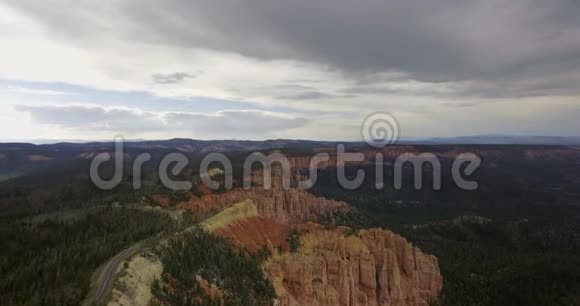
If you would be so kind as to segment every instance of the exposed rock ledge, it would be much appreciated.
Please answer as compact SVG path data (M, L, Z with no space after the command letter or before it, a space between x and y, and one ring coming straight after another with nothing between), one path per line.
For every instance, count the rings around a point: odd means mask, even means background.
M265 246L274 251L273 257L264 264L264 268L278 295L280 306L306 305L311 306L335 306L428 305L437 299L442 289L443 281L438 266L437 258L423 253L399 235L380 229L362 230L355 235L348 235L349 229L345 227L326 229L317 223L310 223L289 225L277 222L260 214L252 201L246 200L227 209L206 221L204 225L213 232L251 251L256 251ZM296 229L300 234L300 247L298 253L277 253L277 247L288 250L286 239L291 228Z
M248 190L240 189L236 189L223 194L213 194L200 197L191 196L188 202L181 203L178 207L189 211L197 215L206 215L213 211L216 212L237 203L250 199L256 207L260 216L271 218L277 223L288 224L295 224L313 220L322 215L331 214L338 212L343 212L353 210L350 206L344 202L335 201L317 197L303 190L295 189L284 190L276 188L270 189L256 188L252 188Z
M155 255L148 253L144 253L135 256L128 260L126 264L120 268L120 273L114 285L111 297L107 305L110 306L133 305L148 305L152 299L151 286L155 279L160 279L163 268L161 261Z
M265 268L280 299L280 306L306 305L313 306L333 306L337 305L352 306L397 305L427 305L436 300L442 288L442 279L436 257L424 254L400 236L388 231L378 229L364 230L353 236L345 236L344 230L326 230L319 227L300 237L302 246L297 254L288 254L276 255L265 264Z

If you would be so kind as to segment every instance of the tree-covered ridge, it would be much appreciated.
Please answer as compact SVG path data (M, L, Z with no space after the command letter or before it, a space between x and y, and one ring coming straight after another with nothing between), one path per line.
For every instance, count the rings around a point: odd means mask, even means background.
M175 223L168 215L134 209L108 207L77 219L66 221L49 219L36 223L22 220L6 221L0 226L2 255L0 257L0 294L3 305L79 305L88 292L92 275L98 267L119 252L130 245L164 231L174 231Z
M572 220L563 218L558 222L536 218L503 221L491 220L483 218L459 218L452 221L439 222L417 227L407 227L402 233L422 248L436 255L439 259L441 271L445 279L445 284L442 299L445 305L578 305L580 301L580 265L578 233L578 223L572 227L564 224Z
M580 305L580 246L580 216L577 209L558 207L543 208L536 211L528 209L526 218L473 217L462 217L420 224L428 212L437 217L438 210L425 207L424 212L412 215L416 211L412 208L389 209L390 216L374 215L344 215L332 220L322 220L325 225L344 225L360 228L382 226L386 228L392 228L422 250L436 256L444 279L444 287L439 303L445 305ZM407 224L392 222L405 219Z
M190 231L173 239L160 252L164 269L161 281L154 282L152 290L157 304L178 306L183 305L193 306L202 305L222 305L231 306L271 305L275 296L275 292L260 266L262 262L268 255L265 251L252 256L238 250L234 250L230 244L222 238L212 235L200 228L195 228ZM198 276L219 288L223 294L223 298L211 298L198 282Z
M444 160L443 164L443 188L437 192L431 188L430 175L425 175L424 189L414 191L412 167L403 172L403 189L397 190L387 183L383 190L377 190L375 184L375 165L346 167L346 172L354 175L359 168L364 169L368 175L362 186L354 191L341 188L332 169L320 171L317 183L310 191L315 195L346 202L357 209L357 214L344 214L318 220L324 224L338 224L356 228L383 227L400 234L422 250L437 257L444 280L441 304L449 305L580 305L580 208L578 204L578 160L549 153L551 149L539 148L524 152L518 147L497 148L501 155L485 157L482 167L471 178L479 182L479 189L472 192L462 191L450 184ZM386 176L385 182L393 182L392 165L386 165L383 170Z

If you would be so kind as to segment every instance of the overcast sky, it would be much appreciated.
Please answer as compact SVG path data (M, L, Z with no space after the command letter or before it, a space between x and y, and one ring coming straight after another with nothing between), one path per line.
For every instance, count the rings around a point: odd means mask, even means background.
M71 139L106 140L120 134L127 138L160 139L179 137L206 139L255 139L288 138L339 140L360 140L360 125L370 112L391 112L399 120L401 137L438 137L489 134L580 136L580 1L576 0L383 0L291 0L224 0L218 1L158 0L0 0L0 139Z

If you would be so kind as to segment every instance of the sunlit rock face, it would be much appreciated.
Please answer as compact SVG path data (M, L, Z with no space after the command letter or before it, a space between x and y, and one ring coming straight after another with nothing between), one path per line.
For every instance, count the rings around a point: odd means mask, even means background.
M277 223L294 224L316 219L320 216L340 212L348 211L353 209L349 205L343 202L335 201L316 197L303 190L295 189L290 189L286 190L279 188L266 189L260 188L252 188L248 190L240 189L236 189L223 194L212 194L199 197L192 196L188 201L178 205L178 207L199 215L207 214L213 211L218 211L232 205L249 199L253 202L257 209L260 216L266 217L274 219Z
M278 294L280 305L310 305L329 306L334 305L357 306L394 305L428 305L436 299L441 291L443 282L438 266L437 259L433 256L424 254L400 236L388 231L378 229L364 230L353 236L346 235L344 229L328 230L319 227L304 234L301 239L302 247L297 254L285 253L275 256L265 264L265 268Z

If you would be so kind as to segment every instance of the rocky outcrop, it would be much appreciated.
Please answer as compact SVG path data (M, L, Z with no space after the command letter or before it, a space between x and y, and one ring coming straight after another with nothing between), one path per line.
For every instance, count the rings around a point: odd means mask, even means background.
M251 252L255 252L266 246L274 255L264 264L264 268L276 291L280 306L306 305L311 306L336 306L427 305L436 300L442 288L442 279L436 258L423 253L400 236L388 231L378 229L364 230L355 235L347 235L347 228L326 229L316 223L304 223L322 216L352 210L346 203L316 197L304 190L279 188L281 176L278 169L273 169L274 187L269 189L258 187L247 189L236 189L223 194L209 194L199 197L192 196L187 203L183 203L178 206L201 216L227 208L204 222L204 226L214 233ZM301 233L301 246L297 253L289 253L288 236L293 228ZM307 165L307 160L293 160L292 169L301 168ZM262 175L259 171L252 181L259 187Z
M120 269L117 279L113 285L111 297L107 304L109 306L136 305L148 305L152 299L151 287L155 279L160 279L163 268L161 261L156 255L148 253L143 253L130 258Z
M258 211L258 215L274 219L276 223L293 224L300 223L317 219L319 216L348 211L352 209L347 203L316 197L303 190L295 189L290 189L286 190L278 188L269 189L257 188L246 189L238 189L222 194L213 194L200 197L192 196L188 202L179 204L178 208L187 210L197 215L206 215L212 212L216 212L224 208L248 199L252 200Z
M288 225L275 222L275 220L271 218L259 216L257 208L252 201L248 199L232 206L204 221L201 225L209 231L228 240L237 247L242 248L252 253L259 251L265 247L272 252L279 249L285 250L289 250L287 239L290 228Z
M554 149L550 150L542 149L538 149L528 149L523 152L525 160L557 160L555 161L562 160L577 160L580 156L580 151L576 150L564 149Z
M258 211L252 200L248 199L246 200L231 206L225 209L221 212L204 221L201 225L210 232L228 225L236 221L250 218L258 216Z
M326 230L319 227L303 235L301 239L302 246L297 254L286 254L276 255L264 265L279 297L281 306L307 305L330 306L338 305L351 306L396 305L428 305L436 299L442 288L442 278L438 268L437 259L433 256L423 254L418 248L414 247L403 238L391 232L378 229L364 230L353 236L346 236L344 230Z
M286 251L289 250L287 239L290 227L286 225L274 222L272 218L258 217L254 217L235 221L214 231L215 234L225 238L237 247L241 247L252 253L259 251L265 247L272 252L279 249Z
M170 206L170 200L167 196L161 195L153 195L152 198L152 204L161 206L162 207L166 208Z
M210 299L214 301L218 300L220 301L220 305L224 305L223 297L224 295L222 291L216 286L212 284L211 284L200 276L196 276L196 280L201 288L208 295ZM198 302L202 302L199 299Z
M29 161L37 162L50 161L54 160L54 158L42 155L28 155L27 157Z
M342 227L329 230L315 223L303 223L322 214L350 209L345 203L317 198L301 190L263 189L253 189L203 197L204 200L222 206L238 202L203 223L214 233L251 252L267 247L274 255L264 264L264 268L276 291L280 306L310 305L328 306L428 305L436 300L442 288L442 279L436 257L425 254L398 235L381 229L362 230L354 235L349 235L350 229ZM291 229L300 232L300 247L298 253L289 253L288 238Z
M253 189L249 196L255 203L261 216L273 218L277 223L294 224L314 220L321 216L331 214L338 212L344 212L352 209L347 203L316 197L306 191L295 189L284 190L278 189L272 189L268 190L262 189Z

